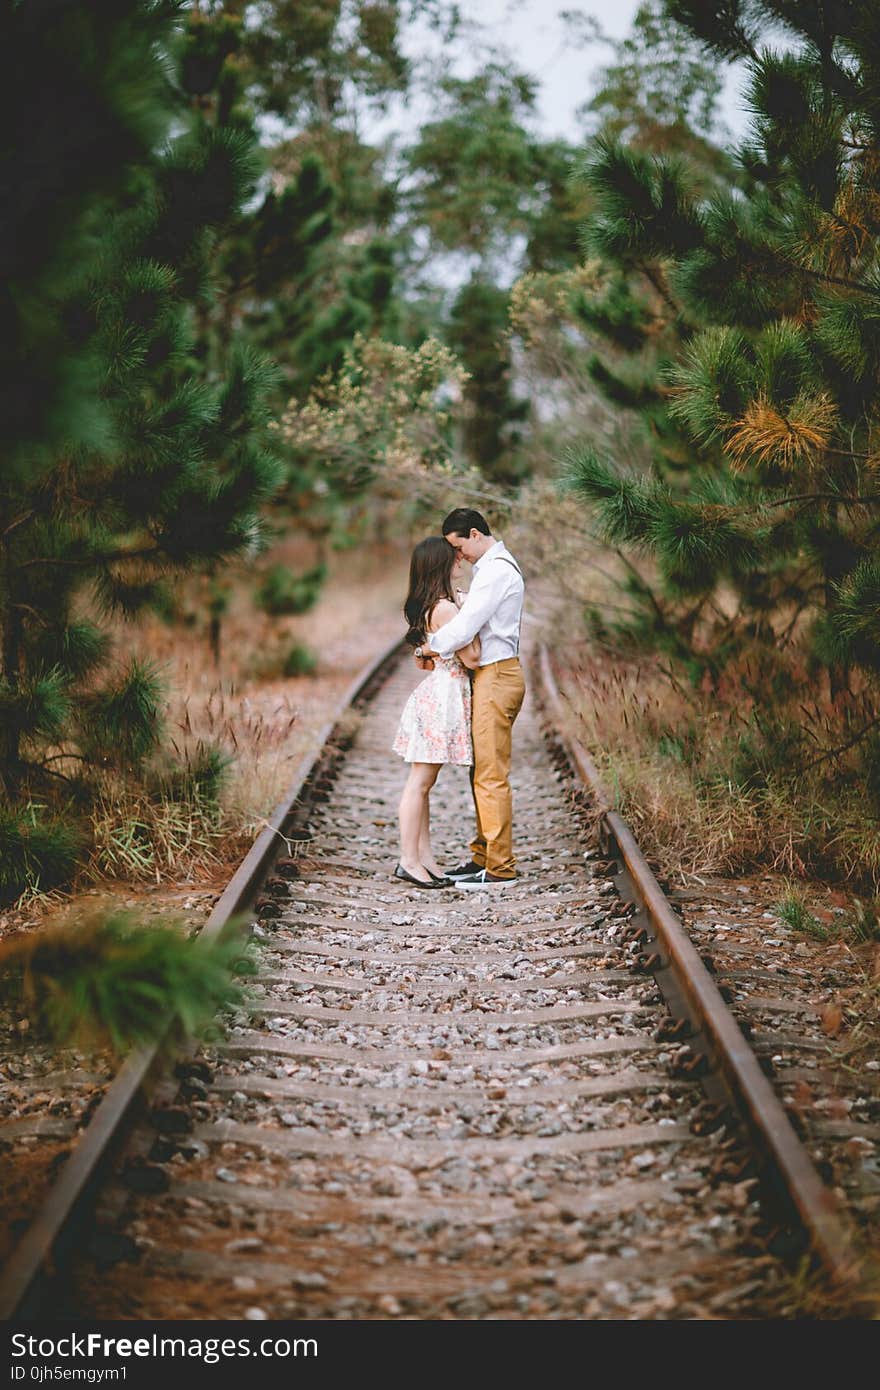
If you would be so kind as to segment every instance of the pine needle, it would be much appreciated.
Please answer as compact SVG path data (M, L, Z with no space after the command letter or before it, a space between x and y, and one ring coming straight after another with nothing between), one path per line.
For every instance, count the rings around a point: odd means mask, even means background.
M243 992L237 976L254 974L254 965L234 928L209 943L188 940L174 925L144 926L129 914L117 911L48 930L15 934L0 943L0 994L20 1007L58 1043L89 1049L109 1047L121 1055L135 1045L159 1041L174 1024L189 1036L200 1031L220 1009L242 1002Z
M836 408L831 398L824 394L817 398L796 400L787 416L782 414L762 395L749 404L740 420L733 425L724 446L735 468L743 469L751 464L771 464L785 472L791 473L802 467L811 468L828 446L837 418Z

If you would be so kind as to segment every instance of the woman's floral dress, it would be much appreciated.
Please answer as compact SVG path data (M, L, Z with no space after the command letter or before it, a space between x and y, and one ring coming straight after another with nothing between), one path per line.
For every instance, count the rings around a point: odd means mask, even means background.
M471 685L469 672L455 656L449 658L435 657L433 669L409 696L403 711L392 749L407 762L471 765L473 761L471 734Z

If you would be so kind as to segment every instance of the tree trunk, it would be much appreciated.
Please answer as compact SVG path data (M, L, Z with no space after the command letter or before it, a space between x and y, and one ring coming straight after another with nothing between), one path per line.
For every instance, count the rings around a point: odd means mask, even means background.
M14 567L9 540L4 538L2 560L2 590L0 594L0 627L2 631L2 645L0 649L0 676L13 697L19 690L22 634L22 618L20 609L16 608L17 596L14 584ZM20 732L15 720L7 719L0 733L0 777L10 798L16 794L21 777Z
M831 704L834 708L842 708L849 695L849 667L835 662L828 669L829 697ZM835 582L836 577L829 574L826 565L823 575L825 610L831 612L836 599ZM838 516L838 506L833 502L827 505L827 514L830 522L836 527Z
M221 639L222 621L220 613L212 613L210 618L209 627L209 640L214 666L219 669L221 660Z

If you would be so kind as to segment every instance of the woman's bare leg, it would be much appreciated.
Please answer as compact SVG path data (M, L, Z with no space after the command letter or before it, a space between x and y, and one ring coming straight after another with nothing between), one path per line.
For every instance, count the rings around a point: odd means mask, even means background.
M443 872L438 865L432 851L430 829L430 800L428 795L424 799L419 839L419 856L421 864L434 875L440 876Z
M426 883L431 879L420 857L420 841L424 813L427 806L429 794L439 772L440 764L413 763L401 797L399 809L400 843L400 862L403 869Z

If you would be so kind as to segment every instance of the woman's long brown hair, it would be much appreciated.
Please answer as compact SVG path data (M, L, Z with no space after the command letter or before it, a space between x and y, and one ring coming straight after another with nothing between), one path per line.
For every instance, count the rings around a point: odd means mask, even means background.
M410 626L405 640L415 647L425 641L427 619L437 602L444 599L454 602L451 578L456 556L455 548L442 536L432 536L420 542L415 548L411 558L408 595L404 604L404 614Z

